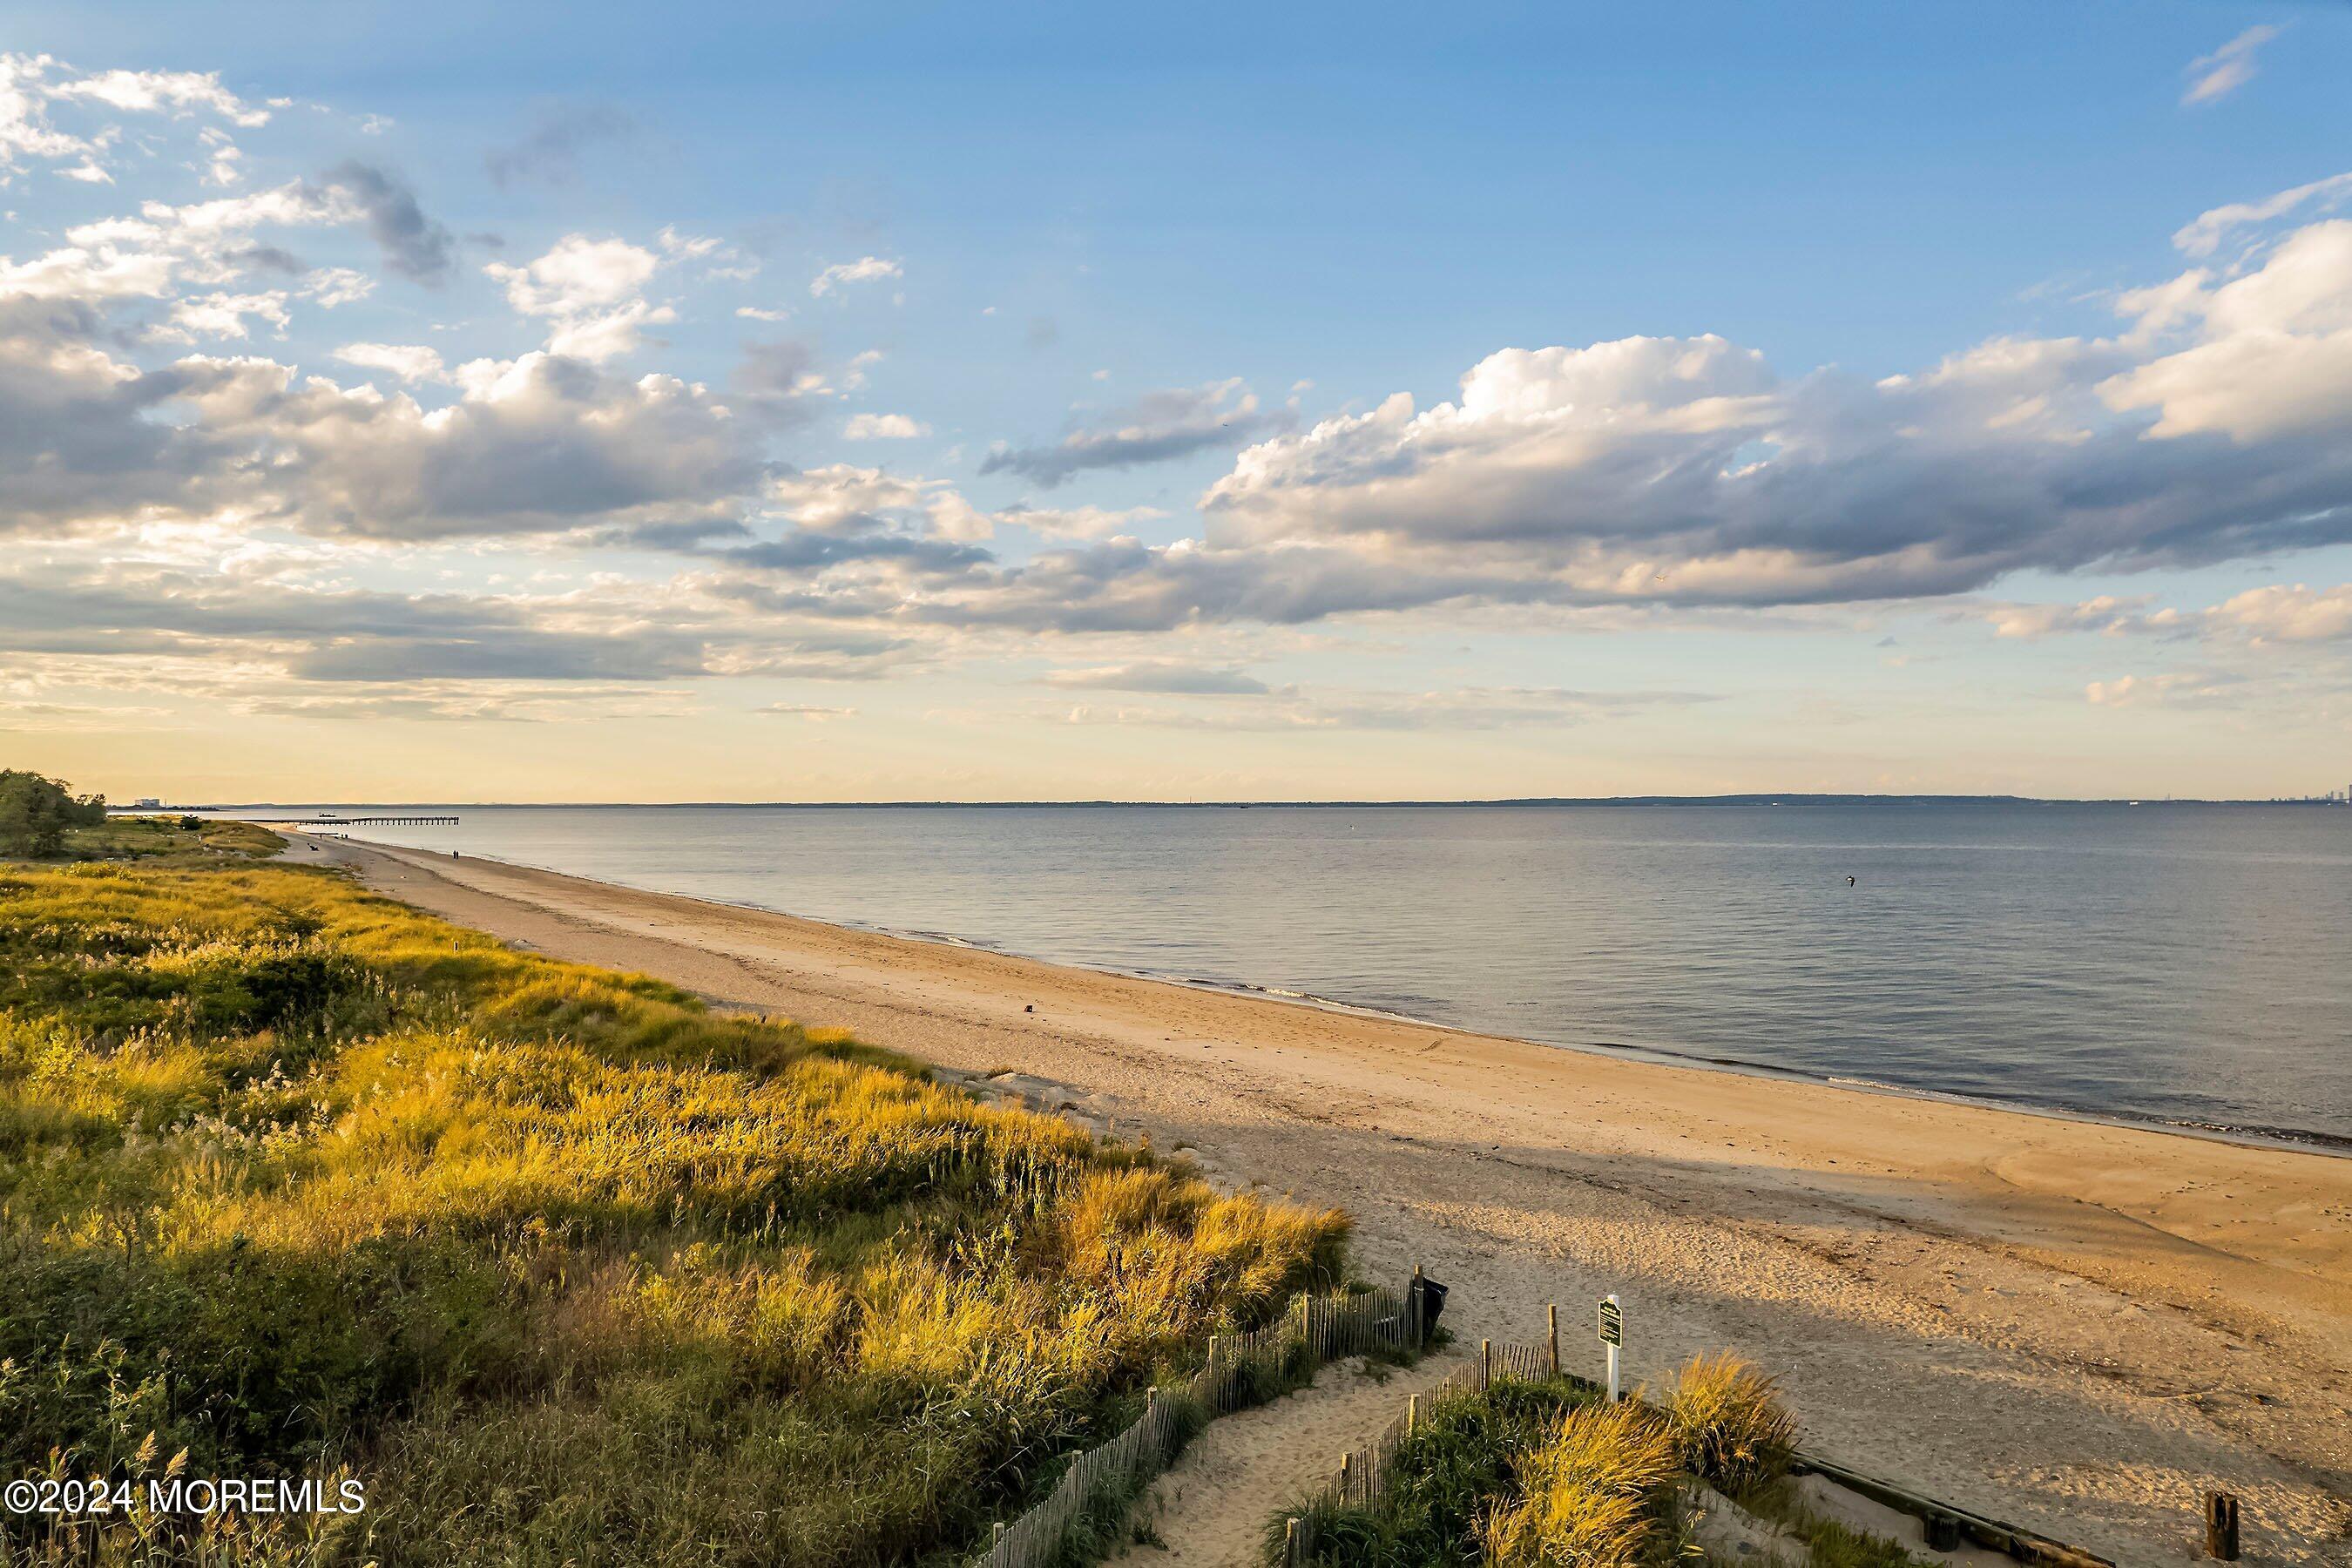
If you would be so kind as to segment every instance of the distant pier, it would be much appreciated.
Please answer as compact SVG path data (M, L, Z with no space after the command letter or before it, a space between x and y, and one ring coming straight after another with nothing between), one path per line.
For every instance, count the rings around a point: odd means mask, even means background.
M304 820L304 826L409 825L454 826L461 821L457 816L320 816Z

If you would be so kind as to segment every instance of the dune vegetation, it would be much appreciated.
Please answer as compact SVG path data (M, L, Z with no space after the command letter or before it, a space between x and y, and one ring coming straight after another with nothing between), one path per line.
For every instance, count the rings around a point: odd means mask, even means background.
M1271 1568L1296 1568L1287 1528L1294 1516L1306 1524L1304 1563L1335 1568L1683 1568L1717 1562L1696 1527L1706 1511L1728 1501L1784 1536L1777 1561L1804 1560L1811 1568L1916 1568L1916 1561L1900 1547L1815 1515L1794 1495L1789 1475L1796 1426L1772 1380L1736 1356L1724 1353L1686 1363L1663 1401L1609 1402L1593 1385L1572 1378L1498 1378L1481 1394L1441 1401L1399 1445L1384 1468L1382 1489L1373 1500L1339 1503L1326 1494L1278 1511L1269 1522L1263 1559Z
M117 858L0 865L0 1468L8 1477L300 1478L363 1490L363 1510L197 1521L119 1511L90 1521L0 1514L18 1561L854 1564L951 1561L1047 1487L1068 1452L1113 1430L1215 1330L1254 1325L1343 1271L1343 1217L1216 1192L1181 1166L1040 1115L990 1106L836 1034L711 1010L666 984L529 955L363 891L338 874L247 859L270 842L253 829L113 822L61 850Z

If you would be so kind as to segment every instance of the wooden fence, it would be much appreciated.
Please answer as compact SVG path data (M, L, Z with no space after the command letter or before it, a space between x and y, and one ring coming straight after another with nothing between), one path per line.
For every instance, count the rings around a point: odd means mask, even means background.
M974 1568L1048 1568L1061 1560L1066 1542L1092 1513L1135 1494L1175 1457L1188 1430L1181 1399L1209 1418L1249 1406L1307 1380L1326 1362L1380 1349L1418 1352L1423 1340L1419 1292L1378 1289L1298 1296L1279 1321L1249 1333L1212 1336L1203 1364L1175 1394L1151 1390L1143 1415L1115 1437L1075 1458L1050 1495L1010 1525L1001 1524Z
M1385 1491L1396 1452L1423 1420L1446 1405L1483 1400L1496 1379L1539 1380L1559 1374L1556 1335L1544 1342L1507 1343L1481 1341L1479 1358L1455 1369L1431 1387L1408 1397L1404 1409L1364 1447L1343 1453L1335 1472L1319 1487L1310 1490L1305 1500L1346 1506L1371 1504ZM1290 1521L1295 1561L1312 1544L1305 1536L1311 1521L1302 1517Z

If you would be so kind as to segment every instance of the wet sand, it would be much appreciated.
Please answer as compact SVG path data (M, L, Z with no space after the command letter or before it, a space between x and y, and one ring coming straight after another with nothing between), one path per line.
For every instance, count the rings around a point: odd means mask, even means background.
M294 858L349 863L381 891L552 955L657 974L723 1004L849 1029L866 1039L1192 1157L1221 1180L1349 1209L1364 1272L1395 1279L1418 1264L1455 1289L1445 1322L1465 1340L1540 1338L1546 1301L1560 1302L1565 1354L1597 1367L1591 1303L1610 1290L1624 1298L1631 1376L1658 1380L1690 1353L1730 1345L1781 1375L1813 1448L1830 1458L2132 1564L2197 1561L2200 1494L2216 1488L2242 1497L2248 1562L2352 1563L2352 1159L1603 1056L1037 963L485 862L321 839ZM1209 1450L1226 1479L1186 1498L1188 1513L1264 1517L1286 1477L1318 1474L1332 1456L1269 1418L1245 1453ZM1177 1561L1224 1561L1208 1542Z

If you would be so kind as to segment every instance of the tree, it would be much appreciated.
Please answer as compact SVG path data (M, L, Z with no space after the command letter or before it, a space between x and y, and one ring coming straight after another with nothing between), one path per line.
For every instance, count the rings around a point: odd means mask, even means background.
M50 856L62 852L67 827L99 825L106 819L106 804L102 795L75 798L62 783L25 770L0 770L0 854L17 856Z

